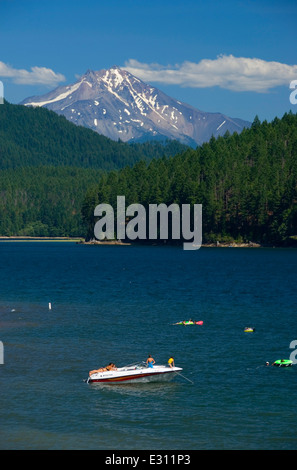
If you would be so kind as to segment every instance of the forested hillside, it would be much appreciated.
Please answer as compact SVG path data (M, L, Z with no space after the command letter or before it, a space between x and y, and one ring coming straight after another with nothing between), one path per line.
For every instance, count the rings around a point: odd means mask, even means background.
M238 240L258 242L264 244L289 244L297 234L297 116L290 113L284 115L282 119L275 118L272 123L262 122L256 117L251 128L245 130L240 134L226 135L217 139L212 138L210 142L195 150L189 149L184 153L168 159L154 159L148 164L140 161L132 168L126 168L103 176L97 188L90 188L83 203L83 216L88 229L88 236L93 238L94 219L93 214L94 208L98 203L106 202L116 208L116 195L126 195L126 206L132 203L140 203L146 206L150 203L164 203L168 205L172 203L187 204L201 203L203 207L203 242Z
M129 145L120 141L116 142L89 129L71 123L63 116L58 115L54 112L44 108L36 108L10 104L6 101L0 108L0 169L40 166L67 166L107 170L118 169L135 163L141 159L148 160L165 155L174 155L188 148L176 141L142 143Z
M14 236L18 235L51 237L58 236L85 236L85 228L82 224L81 213L81 207L84 196L88 187L97 183L100 178L101 170L65 167L61 168L49 167L29 167L12 170L0 170L0 236Z
M0 236L20 235L39 236L85 236L85 228L82 224L81 209L83 199L88 187L97 183L103 172L131 166L141 159L148 162L153 158L159 158L165 155L173 155L188 148L175 141L134 144L129 145L121 142L115 142L88 129L74 125L61 116L44 108L30 108L6 102L0 106Z

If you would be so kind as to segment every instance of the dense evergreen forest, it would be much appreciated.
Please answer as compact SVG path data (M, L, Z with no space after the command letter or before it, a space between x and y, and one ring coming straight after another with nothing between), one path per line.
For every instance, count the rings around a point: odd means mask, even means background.
M140 160L148 162L153 158L159 158L165 155L171 156L188 148L175 141L134 144L113 141L89 129L75 125L53 112L43 108L34 108L11 104L6 101L0 107L0 236L26 235L31 236L85 236L86 225L82 224L81 207L87 189L98 182L103 173L133 165Z
M88 229L88 237L92 239L95 221L93 214L96 205L103 202L111 204L116 209L116 195L126 195L126 207L132 203L139 203L147 207L151 203L203 204L203 242L227 241L254 242L270 245L287 245L293 243L297 235L297 115L288 112L282 119L275 118L271 123L262 122L256 117L250 129L246 129L240 134L226 135L210 141L195 150L190 149L171 158L154 159L148 163L141 160L131 168L126 168L103 175L98 186L89 188L84 201L82 210L84 220Z
M128 165L131 166L141 159L146 161L166 155L171 156L188 148L176 141L139 143L129 144L120 141L116 142L87 128L73 124L65 118L48 109L39 107L35 108L11 104L6 101L0 107L0 169L41 166L53 166L57 167L68 166L82 168L93 168L107 171L122 168Z

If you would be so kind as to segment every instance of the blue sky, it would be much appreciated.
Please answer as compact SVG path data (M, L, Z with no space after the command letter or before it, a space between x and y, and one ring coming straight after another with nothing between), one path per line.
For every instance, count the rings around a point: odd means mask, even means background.
M297 113L297 105L290 103L290 82L297 79L297 26L297 0L214 0L210 1L190 0L92 0L0 0L1 29L0 79L4 85L4 97L12 103L18 103L29 96L44 94L60 85L72 83L89 69L96 70L106 69L114 65L122 67L171 96L204 111L224 113L229 116L252 120L257 114L261 120L271 121L275 116L280 117L289 110Z

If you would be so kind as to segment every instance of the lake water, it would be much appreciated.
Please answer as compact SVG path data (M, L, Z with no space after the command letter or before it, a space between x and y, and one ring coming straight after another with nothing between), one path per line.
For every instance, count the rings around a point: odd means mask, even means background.
M209 449L297 449L297 364L290 368L264 367L265 362L288 357L294 351L289 344L297 338L296 311L297 249L206 248L191 252L172 247L118 246L95 246L58 242L21 242L1 241L0 246L0 339L4 346L4 364L0 365L1 398L0 421L0 449L190 450ZM110 385L92 386L85 383L89 370L113 362L118 366L146 360L148 354L152 354L157 363L166 364L169 357L174 356L176 365L183 367L183 376L167 384ZM204 321L203 326L172 326L175 322L191 318ZM255 333L244 333L244 326L255 327Z

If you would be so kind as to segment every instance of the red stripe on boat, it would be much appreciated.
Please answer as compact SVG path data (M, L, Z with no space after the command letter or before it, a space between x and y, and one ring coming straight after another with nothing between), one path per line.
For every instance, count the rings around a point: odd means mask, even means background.
M158 373L154 372L156 373L146 374L142 374L129 376L114 378L107 378L93 379L89 379L89 382L93 382L91 383L98 382L117 382L121 381L134 380L147 377L159 375L166 373L168 372L162 372ZM172 371L167 371L170 372Z

